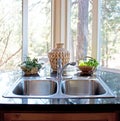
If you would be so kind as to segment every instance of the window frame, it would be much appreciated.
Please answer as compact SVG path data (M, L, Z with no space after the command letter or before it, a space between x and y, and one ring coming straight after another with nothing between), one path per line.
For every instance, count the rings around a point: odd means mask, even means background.
M52 23L51 21L52 26L51 31L52 29L51 42L52 48L55 48L57 43L61 42L64 43L64 47L70 51L71 55L71 61L74 60L72 57L73 48L71 46L72 44L70 28L70 18L69 20L70 14L70 5L71 0L51 0L52 8ZM101 47L100 30L100 24L101 0L92 0L93 6L92 11L93 15L92 32L92 54L91 56L99 61L100 61L101 51L100 52ZM22 60L23 60L27 57L28 53L28 0L22 0L23 4L23 9L22 13L23 17L23 25L22 23L23 29L23 34L22 32L23 38L23 46L22 51L23 49L22 56ZM110 68L105 68L108 70ZM113 70L114 72L114 69L111 69L109 70Z
M28 0L22 0L22 61L26 60L25 59L28 55Z
M71 42L72 41L70 35L71 37L70 30L70 18L69 20L70 14L70 0L62 0L56 1L58 0L53 0L51 1L52 7L52 30L51 28L52 32L51 38L52 42L52 48L56 47L56 43L62 42L63 44L64 42L64 47L70 51L71 53L73 52L71 45L72 45ZM93 16L93 23L94 27L92 27L92 30L94 34L92 36L92 47L94 50L92 49L92 54L91 56L97 59L100 59L100 54L99 56L100 51L99 36L99 27L100 23L99 19L100 9L99 5L101 0L93 0L93 8L92 12L94 13ZM22 0L22 16L23 20L22 27L22 37L23 41L22 52L22 60L23 60L27 57L28 53L28 0ZM75 60L72 58L72 54L71 55L71 60Z
M101 0L93 0L93 6L92 13L93 17L92 28L92 57L98 59L96 60L100 61L100 57L101 53L100 50L101 46L100 41L100 16L101 12L100 14L101 8Z

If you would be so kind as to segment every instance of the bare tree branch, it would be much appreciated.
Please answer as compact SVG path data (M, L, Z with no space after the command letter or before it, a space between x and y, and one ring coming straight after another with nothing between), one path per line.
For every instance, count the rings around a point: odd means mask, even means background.
M20 47L17 51L10 56L1 64L0 63L0 67L4 65L6 63L13 57L22 50L22 47Z
M9 31L9 33L6 40L7 40L2 54L0 61L2 61L2 59L4 55L7 48L10 36L12 32L13 31Z

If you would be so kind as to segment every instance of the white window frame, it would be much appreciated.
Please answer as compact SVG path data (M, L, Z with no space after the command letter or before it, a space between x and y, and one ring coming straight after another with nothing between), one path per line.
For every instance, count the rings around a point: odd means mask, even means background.
M52 0L52 36L53 44L52 42L53 48L56 47L56 43L64 43L64 47L67 48L68 48L67 42L68 34L67 35L68 29L68 0Z
M70 0L52 0L52 33L52 48L56 47L56 43L62 42L63 44L64 42L64 47L71 51L72 52L71 42L70 35L71 37L70 30L70 18L69 20L70 14ZM91 12L95 13L93 15L93 26L94 26L92 30L94 34L92 36L92 57L96 58L100 57L98 53L100 53L99 36L99 24L97 23L100 23L99 18L99 8L100 0L93 0L93 11ZM23 4L23 9L22 13L23 17L23 24L22 22L23 29L22 27L23 33L22 32L23 45L22 60L23 60L27 57L28 53L28 0L22 0Z
M100 18L101 6L100 8L101 4L101 0L93 0L93 4L92 13L93 17L92 28L92 57L97 59L99 62L100 59L101 51L100 50L101 46L100 42L101 44L100 40L101 42L100 37Z
M25 59L28 55L28 0L22 0L22 61L26 60Z

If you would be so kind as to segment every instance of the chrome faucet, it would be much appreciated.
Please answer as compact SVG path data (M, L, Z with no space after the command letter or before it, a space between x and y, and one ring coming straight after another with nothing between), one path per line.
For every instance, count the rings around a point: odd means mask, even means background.
M60 72L62 68L62 60L60 59L58 59L57 64L57 78L61 77L60 76Z
M65 64L62 68L62 60L60 59L58 59L57 71L57 75L58 81L61 81L63 79L62 76L63 71L68 65L72 65L72 66L76 65L76 62L72 62Z

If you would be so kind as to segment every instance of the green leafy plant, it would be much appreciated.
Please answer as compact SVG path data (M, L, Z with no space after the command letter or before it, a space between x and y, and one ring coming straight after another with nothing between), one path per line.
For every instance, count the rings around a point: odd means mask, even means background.
M38 67L39 70L42 66L42 64L39 64L37 59L36 58L30 59L32 58L28 57L27 56L26 61L25 61L21 64L27 67L26 68L32 69L34 67Z
M95 72L96 68L99 64L97 60L91 57L85 57L84 59L79 61L78 67L81 71L81 73L80 74L84 76L85 75L86 76L87 75L91 75Z
M97 60L93 58L89 58L88 60L80 60L79 62L79 66L84 66L97 67L99 64Z
M26 60L19 65L23 71L24 71L26 75L33 74L37 73L40 68L42 67L42 63L38 63L38 60L35 58L31 59L30 57L27 57Z

